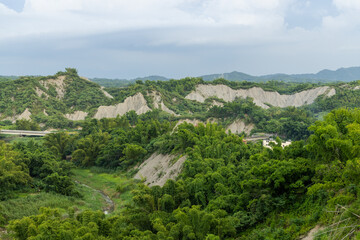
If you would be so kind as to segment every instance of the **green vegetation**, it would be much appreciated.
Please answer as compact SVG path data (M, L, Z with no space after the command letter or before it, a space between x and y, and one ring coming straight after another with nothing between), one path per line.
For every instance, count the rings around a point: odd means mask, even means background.
M123 207L131 202L132 197L131 190L135 186L134 182L123 174L115 173L106 173L102 172L92 171L88 169L73 169L74 179L95 189L101 190L102 192L111 197L115 204L115 208L112 214L115 214L121 212ZM103 204L96 209L101 209L104 203ZM85 198L83 202L86 202Z
M73 239L77 238L102 239L297 239L317 225L328 227L320 236L323 240L335 235L340 239L348 235L355 238L358 230L360 201L358 197L360 176L359 146L360 132L360 110L337 109L326 115L323 121L317 121L308 128L311 136L282 149L280 138L270 148L265 148L259 143L244 143L242 137L227 132L218 124L194 125L182 123L174 132L169 121L151 113L136 117L131 114L116 119L90 120L78 135L72 137L59 133L47 136L42 146L33 143L23 144L10 145L3 143L2 148L11 154L3 156L14 175L13 181L18 181L19 185L1 184L11 199L1 202L0 207L5 208L11 204L24 204L40 199L37 204L22 215L11 207L2 218L3 224L9 223L8 230L15 239ZM149 187L129 179L133 166L154 152L183 154L187 156L182 172L176 181L168 180L163 187L155 186ZM76 165L90 167L92 169L73 169L71 178L89 186L72 185L62 188L67 183L66 174L60 175L67 167L62 158L69 153L73 156L72 160ZM95 199L91 188L101 190L115 202L115 211L108 216L94 209L103 209L106 204L99 196ZM303 110L288 108L281 116L295 119L305 114ZM46 171L52 172L55 168L59 177L54 179L41 175ZM246 114L229 105L228 113ZM28 186L20 179L33 178L33 186ZM30 193L40 188L40 193L21 196L28 188ZM58 210L52 208L55 201L63 201ZM36 212L38 206L48 207ZM245 112L250 118L255 113ZM241 104L251 104L246 100ZM134 125L130 127L130 119ZM71 191L64 191L70 187Z
M306 107L308 109L312 112L316 113L325 111L326 112L342 107L354 108L359 107L360 101L360 89L359 87L360 81L355 81L346 84L342 83L334 84L337 94L329 98L319 98L315 100L315 103Z
M87 188L83 186L77 186L77 190L82 194L83 198L74 197L70 197L58 194L53 193L41 192L36 192L28 194L22 193L18 197L14 199L10 199L0 202L0 206L2 217L6 222L12 220L18 219L24 217L38 214L41 207L58 208L64 213L68 211L68 209L73 207L79 210L97 210L102 209L104 204L102 196L98 193L94 192L94 190ZM0 223L4 225L4 222Z
M250 98L244 99L239 98L232 102L226 103L221 107L217 106L212 107L206 114L206 118L213 118L220 119L225 126L236 119L242 119L247 123L253 123L256 127L252 132L263 132L275 134L289 139L298 140L304 139L308 137L310 133L307 129L315 120L311 113L304 109L292 107L282 108L271 108L266 110L258 106L256 106Z
M15 191L20 191L31 186L34 189L42 189L46 191L51 191L66 195L76 195L77 192L73 183L70 177L70 169L72 165L71 163L64 161L60 161L52 154L43 147L35 142L31 141L26 144L19 142L13 146L1 141L0 144L0 176L1 200L2 200L12 197Z
M39 124L38 124L35 122L29 120L21 119L19 120L17 120L15 126L17 130L24 130L39 131L41 130Z
M99 85L78 76L75 69L67 68L65 72L59 72L53 76L39 77L25 76L12 81L0 81L1 94L0 105L0 118L5 119L6 117L15 118L21 114L27 109L31 114L31 119L38 124L42 123L44 128L73 128L79 126L80 123L74 123L63 116L68 113L72 113L78 110L88 112L92 116L100 105L109 105L122 102L128 97L140 92L145 96L149 106L153 106L152 99L148 94L152 92L157 92L161 94L164 104L176 113L186 117L204 118L208 109L211 105L211 101L206 101L204 104L185 99L184 97L195 89L196 85L201 84L224 84L235 89L243 88L260 87L266 90L273 91L277 91L283 94L288 94L311 88L318 86L317 84L305 83L291 83L271 81L265 83L243 82L233 82L222 79L218 79L211 82L206 82L199 78L187 78L179 80L160 81L140 80L133 81L130 85L122 88L118 88L108 84L105 90L111 94L115 99L111 99L105 96ZM34 127L25 126L21 126L27 129Z
M200 78L188 78L164 81L140 80L132 81L130 85L120 88L108 84L105 90L112 95L113 99L106 97L99 85L78 76L75 69L67 68L65 72L59 72L53 76L41 77L24 77L11 81L0 82L1 91L0 106L1 119L6 119L6 117L15 118L28 109L31 113L31 121L20 120L16 125L16 129L74 128L88 124L81 121L74 122L65 118L65 114L72 113L76 111L86 111L90 119L95 113L97 108L102 105L113 105L124 101L128 97L142 92L150 108L155 111L155 107L151 93L161 94L161 101L178 116L172 116L165 112L159 113L162 117L172 121L186 118L197 119L205 122L208 118L215 118L220 119L220 124L225 127L237 118L249 123L255 124L254 132L274 133L283 138L289 138L295 140L303 139L309 136L308 126L312 124L319 115L323 115L334 109L341 107L353 108L359 106L360 92L357 88L360 82L340 83L327 84L336 89L337 94L331 97L320 96L313 104L295 109L291 108L280 109L275 107L265 110L258 107L249 99L238 99L230 103L225 103L222 99L211 98L202 103L186 99L185 96L195 89L198 84L223 84L235 89L246 89L254 87L259 87L267 91L276 91L282 94L291 94L324 85L324 83L297 83L272 80L265 82L231 81L223 79L216 79L212 81L205 81ZM224 103L224 107L212 106L213 100ZM4 120L0 125L5 125Z
M6 226L9 233L9 238L20 239L282 239L298 239L317 225L325 228L319 239L358 238L360 218L358 195L360 191L360 110L355 108L359 105L359 82L332 84L338 93L331 97L320 96L313 104L299 108L291 107L283 108L271 107L264 109L257 106L251 98L244 99L240 98L228 103L216 98L207 99L204 103L184 99L199 84L224 84L234 89L256 87L288 94L319 86L311 83L294 83L270 81L265 83L231 82L222 79L206 82L199 78L163 81L140 81L123 88L106 88L115 99L106 98L98 85L79 77L75 69L67 69L53 76L45 77L24 77L10 81L0 81L0 86L7 90L1 92L0 109L2 118L19 114L28 109L32 113L31 120L18 120L14 124L9 120L0 121L0 126L5 128L38 130L42 127L73 128L81 125L81 130L71 135L65 132L52 133L40 139L20 138L7 143L0 140L0 227ZM152 108L155 104L151 96L152 92L159 93L164 104L179 115L174 116L157 109L138 116L134 110L112 119L87 119L78 123L65 119L64 114L78 110L87 111L92 115L98 106L118 103L140 91ZM186 156L181 173L175 180L169 180L162 186L147 187L141 181L132 179L138 165L154 153L170 154ZM259 142L246 142L243 135L232 134L223 128L237 119L256 125L251 133L264 132L279 136L267 149ZM205 120L217 119L219 124L212 123L193 125L185 122L174 128L178 120L186 118ZM294 140L291 145L283 148L279 137ZM60 79L65 87L60 90L58 84L48 79ZM212 106L213 100L221 102L223 106Z
M205 84L223 84L228 86L234 89L246 89L254 87L259 87L267 91L276 91L280 93L281 94L290 94L302 91L323 85L324 84L316 83L303 83L278 81L274 80L270 80L265 82L257 83L258 82L239 81L233 82L235 81L229 81L222 78L218 78L220 79L216 79L211 82L205 82Z
M88 111L101 105L105 105L111 103L101 90L99 85L79 77L75 69L68 68L65 72L58 72L55 76L39 77L24 77L11 81L0 81L0 108L1 118L12 117L22 114L27 108L31 113L31 118L37 123L43 123L48 127L64 128L65 127L74 127L72 121L67 120L63 115L67 113L71 113L77 110Z

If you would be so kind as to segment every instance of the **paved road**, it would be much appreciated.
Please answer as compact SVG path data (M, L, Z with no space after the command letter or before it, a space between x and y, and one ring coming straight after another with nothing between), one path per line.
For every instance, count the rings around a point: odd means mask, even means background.
M52 132L46 131L34 131L18 130L0 130L0 134L12 135L27 136L46 136L44 135L49 134Z

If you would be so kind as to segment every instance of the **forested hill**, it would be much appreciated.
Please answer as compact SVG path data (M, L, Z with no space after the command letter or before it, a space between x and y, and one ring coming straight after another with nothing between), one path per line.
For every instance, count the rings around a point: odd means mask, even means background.
M360 96L359 82L330 84L308 83L293 83L273 81L259 83L244 81L236 82L223 79L217 79L213 81L205 81L200 78L188 78L177 80L162 81L138 80L126 87L118 88L114 87L104 88L78 75L75 69L66 69L66 72L59 72L53 76L35 77L22 77L18 79L0 82L0 123L6 121L11 123L21 119L29 120L39 124L43 129L54 128L75 127L74 121L81 121L94 118L98 119L109 118L131 114L141 115L153 111L158 111L162 117L176 121L199 122L215 121L235 133L245 132L247 135L258 132L274 133L294 139L299 139L308 135L307 127L318 117L338 107L354 107L359 106Z
M59 72L53 76L31 77L21 77L14 80L0 81L0 119L13 121L20 118L25 119L32 119L38 122L48 122L54 125L58 122L66 121L65 114L73 113L79 110L88 110L98 106L110 103L110 98L106 96L106 93L102 90L100 86L84 78L79 77L75 69L68 69L64 72Z

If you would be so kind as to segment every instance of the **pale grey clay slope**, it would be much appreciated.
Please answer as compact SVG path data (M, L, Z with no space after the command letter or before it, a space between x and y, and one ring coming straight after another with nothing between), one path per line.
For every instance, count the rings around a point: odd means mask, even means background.
M201 84L196 87L196 90L187 95L185 98L190 100L194 100L200 102L204 102L208 98L212 97L216 97L223 100L227 102L231 102L238 98L244 98L249 97L253 98L255 104L263 108L269 108L266 103L276 107L284 107L293 106L297 107L313 103L316 98L325 93L328 98L336 94L335 89L327 86L320 87L312 89L289 95L282 95L277 92L266 91L259 87L255 87L248 89L239 89L235 90L225 85L207 85Z

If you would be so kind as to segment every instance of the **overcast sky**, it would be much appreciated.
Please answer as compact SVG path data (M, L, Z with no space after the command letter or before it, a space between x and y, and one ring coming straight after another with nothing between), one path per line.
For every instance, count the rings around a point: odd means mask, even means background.
M304 73L317 72L323 69L336 69L341 67L360 66L360 0L172 0L0 0L0 75L49 75L68 67L76 67L81 75L89 77L132 78L153 75L159 75L176 78L234 71L239 71L254 75L278 73Z

